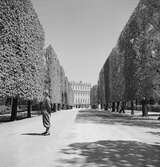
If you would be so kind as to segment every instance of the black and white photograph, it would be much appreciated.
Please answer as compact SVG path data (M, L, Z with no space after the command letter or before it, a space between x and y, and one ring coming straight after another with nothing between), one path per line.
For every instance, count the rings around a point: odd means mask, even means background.
M0 0L0 167L160 167L160 0Z

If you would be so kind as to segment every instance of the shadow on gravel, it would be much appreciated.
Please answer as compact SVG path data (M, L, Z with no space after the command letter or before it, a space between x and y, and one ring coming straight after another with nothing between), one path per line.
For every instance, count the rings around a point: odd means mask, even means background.
M8 116L0 115L0 123L9 122L11 122L10 117L11 116Z
M11 114L0 114L0 123L8 122L12 122L11 119ZM19 112L18 111L16 120L30 119L27 117L27 112ZM31 116L32 117L38 116L41 115L40 111L32 111Z
M80 111L77 116L75 121L78 123L86 123L103 124L110 124L114 125L115 124L119 124L129 126L138 126L143 127L156 128L160 128L160 121L158 120L149 120L145 119L143 120L136 118L133 119L133 116L127 115L125 114L113 113L106 111L86 110L88 111Z
M151 145L133 141L96 141L98 142L80 143L75 143L70 145L66 148L61 150L62 156L61 155L62 158L58 160L58 166L55 167L61 167L65 166L70 167L74 167L78 166L85 167L159 167L160 165L160 157L159 159L160 151L160 146L158 145Z
M160 132L146 132L154 135L160 136Z
M11 116L8 114L2 114L4 115L0 115L0 123L9 122L13 122L11 120ZM16 120L22 120L27 118L28 120L27 116L27 113L18 113L17 116ZM33 116L32 115L32 117L33 117Z
M24 133L20 135L25 135L38 136L45 136L41 133Z

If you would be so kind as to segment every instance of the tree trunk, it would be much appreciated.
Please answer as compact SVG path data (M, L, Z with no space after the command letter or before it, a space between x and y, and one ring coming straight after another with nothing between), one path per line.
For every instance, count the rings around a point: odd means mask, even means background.
M53 112L56 112L57 111L56 104L57 103L54 103L53 108Z
M138 100L136 98L136 110L138 110L137 104L138 106Z
M147 102L148 104L147 99L143 99L141 102L142 106L142 116L148 116L147 104Z
M104 107L105 110L108 110L108 105L107 103Z
M31 118L31 114L32 108L31 101L29 100L28 99L27 106L28 104L27 109L27 118Z
M112 112L115 112L115 102L112 102Z
M148 116L147 105L148 104L143 104L142 107L142 116Z
M105 111L106 105L105 104L101 104L101 109L103 110L104 109Z
M131 101L131 115L134 115L134 103L135 102Z
M119 112L119 108L120 102L117 102L117 107L116 108L117 112Z
M61 109L64 110L64 105L63 103ZM77 109L77 104L76 107Z
M60 108L60 104L58 104L57 109L59 112Z
M17 116L17 111L18 101L18 97L13 97L12 99L12 103L11 116L11 121L12 121L16 120Z

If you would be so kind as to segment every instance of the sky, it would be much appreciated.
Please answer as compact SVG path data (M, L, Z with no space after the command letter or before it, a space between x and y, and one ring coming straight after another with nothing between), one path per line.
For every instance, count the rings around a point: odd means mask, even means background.
M115 46L120 34L139 1L140 0L32 0L35 9L38 15L45 32L45 47L51 44L57 54L61 64L63 67L66 75L70 81L79 81L88 82L93 85L97 83L98 77L100 71L111 51Z

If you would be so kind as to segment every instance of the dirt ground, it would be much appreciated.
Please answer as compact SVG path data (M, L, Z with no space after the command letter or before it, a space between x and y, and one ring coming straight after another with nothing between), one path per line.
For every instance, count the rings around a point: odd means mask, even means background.
M60 111L53 114L51 120L52 124L50 136L42 136L43 128L41 116L39 116L19 121L4 123L0 124L0 161L2 167L77 167L150 167L160 167L160 121L145 119L144 120L136 119L127 114L117 114L104 111L90 110L83 110L79 111L75 109L74 110Z

